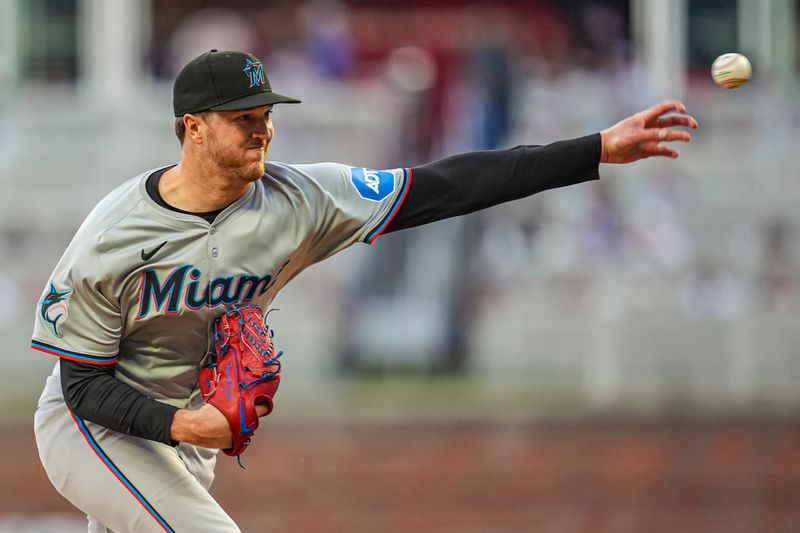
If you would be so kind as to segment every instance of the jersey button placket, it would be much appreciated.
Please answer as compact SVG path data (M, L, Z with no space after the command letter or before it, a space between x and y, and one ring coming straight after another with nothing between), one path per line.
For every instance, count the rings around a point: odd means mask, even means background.
M209 242L209 249L210 255L212 259L217 259L219 256L219 249L216 243L216 238L217 230L216 226L211 226L208 231L209 237L208 244Z
M207 232L208 283L206 295L206 309L210 310L212 306L212 295L213 281L217 275L218 268L215 260L219 257L219 250L216 236L218 232L216 226L211 226ZM208 331L213 331L213 325L215 314L209 311L206 315ZM213 337L209 335L208 342L208 350L212 349L214 345Z

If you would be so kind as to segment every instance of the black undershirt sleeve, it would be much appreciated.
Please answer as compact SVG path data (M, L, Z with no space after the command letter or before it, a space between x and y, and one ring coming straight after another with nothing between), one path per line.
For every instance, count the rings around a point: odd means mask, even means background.
M178 408L147 397L116 378L114 365L96 365L68 360L61 358L60 363L61 381L64 398L68 407L76 416L122 433L172 445L177 444L170 439L170 430L173 417Z
M571 140L561 141L545 146L519 146L511 149L466 153L412 168L412 181L406 199L385 231L387 233L469 213L547 190L597 179L601 152L600 133Z

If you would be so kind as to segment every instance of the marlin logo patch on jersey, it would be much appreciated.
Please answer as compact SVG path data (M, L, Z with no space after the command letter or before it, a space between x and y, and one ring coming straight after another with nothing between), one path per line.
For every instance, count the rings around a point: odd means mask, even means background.
M50 326L57 337L61 337L61 333L59 330L59 322L66 318L68 311L68 302L67 297L72 291L59 291L51 281L49 291L40 302L39 315L46 325Z
M250 84L250 88L262 85L265 83L265 77L262 63L257 61L253 61L249 59L246 59L245 67L243 71L248 77Z
M351 182L360 196L364 199L376 202L382 201L395 190L395 183L394 176L391 172L366 168L357 167L351 169Z

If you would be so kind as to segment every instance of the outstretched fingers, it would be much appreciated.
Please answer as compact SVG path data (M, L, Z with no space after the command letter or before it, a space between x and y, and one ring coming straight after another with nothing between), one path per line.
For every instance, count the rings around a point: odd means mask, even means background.
M656 125L660 128L665 128L679 126L688 127L694 129L698 129L698 122L692 117L688 115L678 114L674 115L661 116L657 120Z
M691 140L691 136L688 132L677 130L652 128L647 130L649 138L640 145L644 153L645 157L658 156L677 158L680 152L669 146L660 144L663 142L671 142L675 141L688 142Z
M658 119L665 114L672 111L676 111L680 113L686 113L686 107L680 101L674 100L667 100L653 106L641 112L641 116L649 123Z
M661 156L665 157L676 158L679 156L679 152L673 148L669 146L663 145L655 145L647 151L647 156Z
M601 163L629 163L646 157L659 156L675 158L679 155L676 150L662 144L676 141L685 142L691 141L691 136L687 131L677 128L698 128L698 123L694 118L686 113L686 108L679 100L667 100L629 117L601 132Z
M688 132L680 130L675 130L664 128L653 128L646 130L649 140L654 140L660 142L664 141L665 142L679 141L688 142L691 140L691 136Z

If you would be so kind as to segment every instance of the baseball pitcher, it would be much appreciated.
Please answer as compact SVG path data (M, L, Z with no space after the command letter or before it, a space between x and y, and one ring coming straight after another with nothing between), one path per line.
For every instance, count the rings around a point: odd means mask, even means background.
M634 115L597 134L545 145L464 154L412 168L372 169L336 163L292 164L265 161L274 132L271 116L274 105L300 102L272 91L261 62L249 53L212 50L189 62L175 79L173 106L182 155L179 162L144 172L114 189L88 215L55 268L37 304L32 348L59 357L46 383L35 414L35 434L42 464L58 492L88 515L90 532L204 531L231 532L240 530L209 493L218 449L236 457L245 451L262 418L271 412L278 391L282 359L263 314L280 289L304 269L358 242L372 243L379 235L471 212L550 189L598 179L599 163L626 163L653 156L677 157L678 153L663 141L690 141L689 133L674 127L698 127L680 102L667 101Z

